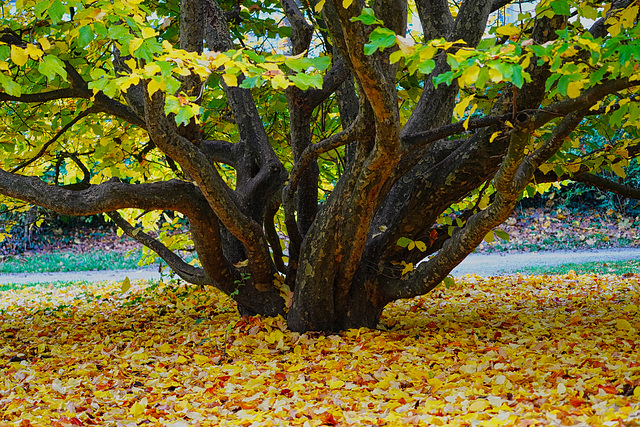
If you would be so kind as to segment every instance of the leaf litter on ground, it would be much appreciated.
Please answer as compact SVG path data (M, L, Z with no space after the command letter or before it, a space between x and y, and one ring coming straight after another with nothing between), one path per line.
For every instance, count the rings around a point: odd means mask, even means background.
M419 298L395 303L386 308L378 330L359 329L332 335L291 333L282 318L238 317L231 300L215 290L147 282L83 284L58 288L48 284L0 292L1 337L0 426L197 426L362 425L539 426L554 425L607 426L640 425L640 276L578 276L572 272L563 276L517 276L484 278L466 275L454 288L438 290Z

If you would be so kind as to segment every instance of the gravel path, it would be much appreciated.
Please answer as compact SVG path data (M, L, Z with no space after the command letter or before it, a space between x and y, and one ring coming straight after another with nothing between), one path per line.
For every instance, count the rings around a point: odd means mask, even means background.
M71 272L39 273L28 273L0 274L0 284L6 284L43 283L63 281L86 281L90 282L109 281L120 281L127 277L131 280L155 280L160 279L160 275L157 269L150 269L97 271Z
M564 264L592 262L607 262L640 259L640 248L635 248L619 249L606 249L587 251L561 251L499 254L470 254L453 272L454 277L466 274L475 274L486 276L517 273L526 267L541 266L556 266Z
M525 267L538 266L554 266L572 263L597 262L605 262L640 259L640 249L636 248L628 249L611 249L587 251L565 251L497 254L472 254L463 261L453 272L453 276L461 276L467 274L477 274L481 276L491 276L517 273ZM39 273L0 274L0 284L43 283L61 281L87 281L91 282L106 281L119 281L127 277L131 280L161 279L157 269L139 269L133 270L95 271L77 272Z

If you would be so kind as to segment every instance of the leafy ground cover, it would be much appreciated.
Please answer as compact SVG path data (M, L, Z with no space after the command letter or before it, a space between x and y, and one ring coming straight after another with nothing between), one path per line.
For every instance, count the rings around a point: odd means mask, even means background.
M513 276L509 278L468 276L454 288L438 290L426 296L393 304L385 311L379 330L353 330L334 335L287 333L283 320L237 316L230 301L213 290L195 290L174 284L115 283L28 286L0 292L1 356L0 411L5 425L38 426L116 425L120 426L293 425L437 425L528 426L537 425L628 426L640 424L640 276L578 276L573 273L563 276Z
M497 238L489 243L483 242L476 252L513 252L517 251L530 252L545 250L554 250L591 249L640 247L640 218L622 215L612 210L605 211L591 210L580 211L576 210L544 208L528 208L517 210L504 224L498 227L509 235L508 241Z

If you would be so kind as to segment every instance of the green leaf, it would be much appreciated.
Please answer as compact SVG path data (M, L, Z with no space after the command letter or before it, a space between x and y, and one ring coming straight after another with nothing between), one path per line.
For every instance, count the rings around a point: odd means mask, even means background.
M174 95L170 95L166 97L164 109L165 114L170 114L172 113L177 114L181 107L180 103L177 97L173 96Z
M628 111L628 106L626 105L621 105L617 110L613 112L610 116L609 124L612 126L618 126L622 125L622 121Z
M257 86L261 80L262 80L260 76L252 76L243 79L241 85L240 83L239 87L247 89L250 89Z
M307 90L309 87L320 88L322 87L323 81L322 76L317 74L311 74L313 75L305 74L296 74L298 75L291 76L290 79L297 87L303 90Z
M450 85L452 82L455 76L455 72L453 71L449 71L438 75L433 78L433 83L436 88L437 88L439 84L444 83L448 85Z
M366 55L370 55L374 53L378 50L382 51L386 48L395 45L396 41L396 37L395 33L391 30L386 28L380 28L378 27L373 30L369 37L369 43L365 44L364 49Z
M409 244L413 242L411 239L404 237L398 238L397 245L402 247L405 248L409 246Z
M444 285L446 289L449 289L455 286L455 279L451 276L447 276L443 281Z
M521 88L522 87L524 83L524 79L523 70L521 66L517 64L515 64L512 69L512 82L517 88Z
M37 15L42 16L49 7L51 1L47 0L42 0L36 4L34 8L34 12L35 11Z
M497 237L508 242L510 238L509 234L503 230L499 229L495 229L494 232L496 236Z
M67 72L65 68L64 64L58 57L51 55L46 55L40 63L39 62L38 68L39 72L47 77L49 81L55 80L56 75L61 76L63 80L67 81Z
M563 75L558 81L557 89L560 94L564 96L568 95L567 94L568 84L569 84L571 80L571 76L567 75Z
M556 81L561 77L561 74L555 73L557 74L553 74L546 80L545 87L545 91L547 91L548 92Z
M375 17L374 9L365 7L363 8L360 16L351 18L351 21L354 22L360 21L366 25L371 25L376 24L383 25L383 22Z
M285 63L290 69L296 72L301 72L313 66L313 65L310 59L305 57L300 58L286 59Z
M162 53L162 48L160 44L154 39L145 39L140 46L132 55L137 58L143 59L148 62L153 62L154 54L158 54Z
M84 26L79 28L78 33L79 33L78 38L78 46L82 48L86 47L88 45L92 42L94 38L94 34L91 28L87 25Z
M194 113L191 107L189 106L183 106L185 107L181 107L176 115L175 119L176 123L180 124L187 125L192 118L194 117Z
M326 70L331 64L331 58L328 56L318 56L320 57L310 58L310 60L312 65L315 70L320 71Z
M246 51L245 53L253 62L257 64L264 63L265 61L265 57L262 55L260 55L253 51L249 50L250 51Z
M68 11L66 6L64 6L60 0L55 0L49 8L48 10L48 14L52 20L55 25L61 22L62 18Z
M435 61L431 59L429 59L419 64L418 69L421 73L425 74L429 74L434 70L435 66Z
M12 96L20 96L22 93L22 87L4 74L0 73L0 85L4 90L8 94Z
M119 25L113 25L115 26L110 26L108 30L108 35L111 39L119 41L123 39L131 36L128 29L126 27Z
M569 3L565 0L554 0L550 2L550 4L556 15L571 15L571 11Z
M94 22L93 25L93 31L98 35L101 37L106 37L108 33L108 32L107 28L102 23L98 22Z

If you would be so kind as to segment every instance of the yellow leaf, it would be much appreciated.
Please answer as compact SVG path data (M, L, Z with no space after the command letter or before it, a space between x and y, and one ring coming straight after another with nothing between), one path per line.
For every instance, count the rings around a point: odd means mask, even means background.
M490 138L490 142L492 142L499 136L501 132L499 131L497 131L493 133Z
M286 369L288 372L292 372L299 371L305 369L307 365L303 364L295 364Z
M485 410L490 407L490 403L483 399L479 399L474 401L469 405L468 410L470 412L480 412Z
M395 50L389 57L389 62L393 64L397 62L404 57L404 52L403 54L402 50Z
M480 67L474 64L473 66L464 71L464 73L458 78L459 86L470 86L476 83L480 72Z
M146 408L139 402L135 402L130 408L130 412L133 416L137 418L144 414Z
M273 331L269 334L265 335L265 341L270 344L273 344L281 340L284 336L283 332L277 329Z
M625 179L626 177L626 172L622 163L624 162L616 162L618 163L613 163L611 166L612 171L618 176L621 178Z
M147 86L148 95L151 97L153 94L159 90L163 90L166 88L164 82L160 81L155 80L157 79L151 78Z
M46 344L44 343L42 343L38 345L37 349L40 354L45 352L46 350Z
M638 398L639 400L640 398L640 386L636 386L634 390L634 397Z
M484 239L487 243L490 243L494 241L495 239L495 235L493 231L494 230L492 230L488 232Z
M209 357L198 354L194 354L194 361L199 365L205 364L210 362L210 358Z
M158 346L158 350L164 353L173 353L174 351L174 350L169 344L165 342L159 348Z
M44 51L46 51L50 49L51 45L47 38L46 37L42 37L37 40L38 42L41 46Z
M316 5L314 9L317 13L321 12L324 6L326 0L320 0Z
M477 107L475 106L477 105L473 105L466 119L463 124L463 128L468 131L469 121Z
M131 75L119 85L122 91L126 92L130 86L134 86L138 84L141 78L137 75Z
M616 327L620 330L630 330L634 329L633 327L627 320L623 319L617 319L616 322Z
M513 24L510 24L496 28L496 34L504 36L508 36L515 35L520 33L520 29Z
M142 44L144 40L140 38L133 38L129 43L129 52L132 53L136 51Z
M175 70L178 74L184 77L190 76L191 75L191 71L187 68L179 68ZM237 86L237 83L236 84Z
M464 365L459 368L460 372L462 372L466 374L473 374L477 372L477 368L476 365Z
M130 279L128 277L124 277L126 278L122 281L121 288L121 293L124 293L128 291L131 287Z
M635 5L627 8L622 12L620 21L625 28L631 28L633 27L639 12L639 6Z
M568 84L567 91L567 95L571 98L577 98L580 94L580 90L583 86L582 82L571 82Z
M396 36L396 41L401 51L405 54L411 54L414 49L415 42L412 38L408 38L397 35Z
M234 266L238 268L247 267L248 265L248 259L245 259L245 260L235 263Z
M150 63L152 64L147 64L144 68L144 72L146 76L151 76L161 72L161 69L159 65L155 63Z
M156 36L156 32L154 29L147 27L146 27L142 29L142 35L143 39L145 39L152 38Z
M341 380L333 379L332 379L327 382L327 383L331 389L337 389L342 388L345 384L345 382Z
M231 74L223 74L222 77L224 81L224 82L227 86L234 87L238 85L237 82L237 78L235 75Z
M44 53L42 50L31 44L28 44L26 48L26 52L31 58L32 59L36 60L40 58Z
M453 113L454 111L454 116L458 119L459 119L463 116L465 111L469 104L475 97L475 95L472 95L462 99L455 107Z
M350 7L354 0L343 0L343 7L346 9Z
M9 70L9 66L7 62L5 61L0 61L0 70L7 71L5 70Z
M503 80L503 76L502 75L497 69L493 68L489 68L489 76L492 82L497 83L501 82Z
M181 364L187 363L188 359L181 355L176 359L176 363Z
M16 65L21 66L25 64L29 58L29 56L26 51L26 50L12 44L11 49L11 54L10 52L11 59Z
M401 274L404 275L414 270L414 268L413 263L408 263L408 264L403 261L401 263L404 267Z
M282 75L276 75L271 81L272 87L275 89L284 89L288 87L289 85L289 81Z

